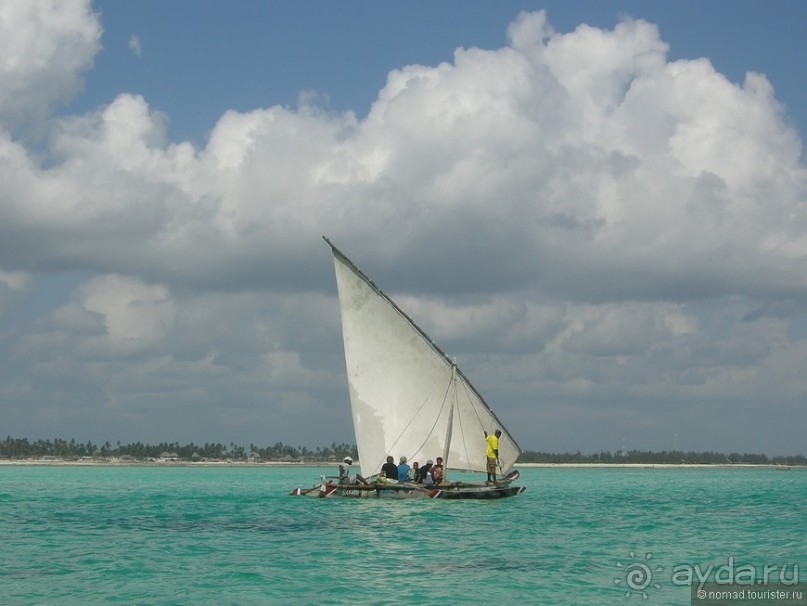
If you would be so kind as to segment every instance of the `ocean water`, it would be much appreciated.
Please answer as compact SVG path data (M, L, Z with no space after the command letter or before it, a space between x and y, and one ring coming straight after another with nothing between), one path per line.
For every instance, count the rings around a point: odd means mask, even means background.
M771 581L807 580L807 469L760 469L522 468L523 495L498 501L380 500L322 499L288 496L294 486L308 487L331 468L293 467L112 467L0 466L0 605L135 604L139 605L388 604L690 604L690 590L685 577L757 573L761 579L766 567Z

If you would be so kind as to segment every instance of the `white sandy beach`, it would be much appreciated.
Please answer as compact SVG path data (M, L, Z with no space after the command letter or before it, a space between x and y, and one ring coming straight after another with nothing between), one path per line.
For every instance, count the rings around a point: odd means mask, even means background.
M193 467L200 466L263 467L327 467L337 465L335 461L303 462L273 461L259 462L223 461L146 461L100 460L83 459L79 460L44 459L0 459L0 466L28 465L33 466L150 466L158 467L183 466ZM690 464L686 463L674 464L630 463L517 463L514 468L650 468L661 469L706 468L710 469L723 468L736 468L807 469L807 466L798 466L771 464L736 464L732 463L710 464ZM357 460L354 465L357 469L360 464Z

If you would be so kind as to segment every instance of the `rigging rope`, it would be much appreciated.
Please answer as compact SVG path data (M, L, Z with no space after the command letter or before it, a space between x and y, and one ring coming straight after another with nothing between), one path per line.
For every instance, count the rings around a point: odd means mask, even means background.
M431 435L432 435L445 407L451 383L449 379L449 383L446 388L441 406L436 416L433 424L422 443L418 447L410 456L414 458L423 448ZM429 400L433 392L432 390L425 398L412 416L407 424L403 429L389 448L391 452L407 431L409 427ZM376 464L379 468L383 463L383 461Z

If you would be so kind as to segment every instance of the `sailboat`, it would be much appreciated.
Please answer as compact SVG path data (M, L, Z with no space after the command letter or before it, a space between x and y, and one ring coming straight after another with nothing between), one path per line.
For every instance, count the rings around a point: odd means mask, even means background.
M339 298L350 402L361 473L353 477L322 476L317 484L308 489L296 488L290 494L330 497L488 499L516 496L527 488L513 484L520 474L512 468L522 450L455 362L350 260L327 239L322 237L332 250ZM444 476L439 484L419 483L385 478L380 469L389 455L397 461L403 455L409 462L443 458ZM455 478L461 472L486 472L486 436L499 430L497 473L494 481L462 481Z

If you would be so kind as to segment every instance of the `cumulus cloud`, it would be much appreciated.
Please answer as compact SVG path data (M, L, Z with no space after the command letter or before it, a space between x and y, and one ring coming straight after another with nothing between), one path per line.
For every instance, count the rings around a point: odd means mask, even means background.
M93 57L99 49L101 30L97 17L90 9L90 0L26 0L5 2L0 7L0 121L0 128L15 129L24 126L36 126L51 110L55 103L68 100L80 90L82 74L92 66Z
M522 14L509 26L509 44L501 49L458 48L451 62L393 68L366 118L326 112L303 102L298 108L272 107L222 114L203 146L167 140L164 115L141 96L124 93L92 113L50 120L46 163L11 134L15 126L45 116L54 103L75 92L98 47L99 22L86 3L35 3L5 8L0 72L0 149L0 265L13 272L70 271L90 276L32 332L15 341L20 358L47 376L82 376L98 391L94 398L137 409L146 401L179 401L206 407L237 397L251 402L236 417L249 424L261 416L255 403L273 394L277 410L292 427L293 411L319 407L311 394L340 392L338 326L331 294L329 267L318 238L323 233L402 296L426 329L466 358L522 427L536 426L532 393L547 396L543 413L556 420L552 433L574 432L568 406L598 406L611 401L610 429L624 422L622 407L655 402L656 431L665 432L676 416L665 403L675 397L690 403L762 398L772 390L786 400L803 391L803 324L807 243L806 186L799 135L785 124L771 85L762 74L749 73L740 86L729 81L705 59L671 61L656 25L627 18L608 31L582 25L568 34L554 31L543 12ZM774 318L762 311L776 299L793 302ZM553 438L537 428L529 430L528 445ZM578 435L590 443L600 435L591 427ZM67 360L66 351L78 351L87 359ZM99 371L99 359L109 359L110 373Z
M17 187L5 208L8 230L24 227L48 240L48 246L28 251L30 263L72 260L78 265L109 269L110 239L130 238L122 253L139 272L154 279L171 279L166 272L187 275L203 244L227 271L254 280L254 259L282 251L295 262L320 232L360 239L361 251L384 248L391 260L407 249L441 256L428 283L442 280L448 266L456 266L475 248L475 262L492 255L490 271L512 258L505 276L471 285L534 283L538 276L549 279L552 287L587 298L604 289L608 296L666 297L663 284L720 290L729 281L731 290L804 289L805 281L799 266L805 252L804 216L787 217L803 198L804 176L798 136L784 126L770 86L761 75L750 74L742 88L730 83L704 60L668 62L655 25L627 20L609 32L582 26L570 34L553 34L541 13L521 16L510 29L512 46L499 50L459 49L451 65L411 66L392 72L366 120L324 113L311 107L258 109L247 113L227 112L215 126L204 149L165 140L164 117L141 97L124 94L94 114L59 120L50 143L55 165L45 171L9 141ZM617 293L610 293L600 277L621 273ZM581 278L575 285L567 280L570 268ZM656 280L635 280L651 271ZM171 265L154 261L170 255ZM197 279L215 280L211 271Z

